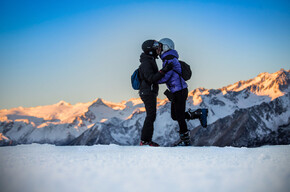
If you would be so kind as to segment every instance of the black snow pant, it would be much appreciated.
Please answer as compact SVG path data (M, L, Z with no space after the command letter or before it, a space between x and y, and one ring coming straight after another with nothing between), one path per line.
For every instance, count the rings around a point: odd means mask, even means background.
M190 119L190 115L189 114L185 112L186 106L186 100L188 96L188 89L186 88L184 89L183 89L174 93L173 94L173 98L171 102L171 116L173 120L178 121L179 126L180 128L179 133L182 134L188 131L187 125L185 119Z
M157 96L153 94L151 95L142 95L141 98L144 103L146 111L146 117L143 126L141 134L141 140L144 141L151 141L152 139L154 128L154 122L156 118L156 114Z

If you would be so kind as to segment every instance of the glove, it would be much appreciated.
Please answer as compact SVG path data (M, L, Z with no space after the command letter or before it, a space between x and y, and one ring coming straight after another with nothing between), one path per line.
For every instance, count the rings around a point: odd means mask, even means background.
M160 70L161 73L164 74L173 69L173 65L172 62L167 64Z

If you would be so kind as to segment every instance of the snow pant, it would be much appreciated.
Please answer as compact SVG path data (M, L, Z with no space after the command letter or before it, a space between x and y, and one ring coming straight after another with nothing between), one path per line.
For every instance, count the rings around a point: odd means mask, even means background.
M188 131L187 125L185 119L190 119L190 115L189 114L185 112L186 106L186 100L188 96L188 89L186 88L184 89L183 89L174 93L173 94L173 98L171 102L171 116L173 120L178 121L179 127L180 128L179 133L182 134Z
M146 111L146 117L143 126L141 134L141 140L144 141L151 141L152 139L154 128L154 122L156 118L156 110L157 100L157 96L152 94L153 95L142 95L141 98L144 103Z

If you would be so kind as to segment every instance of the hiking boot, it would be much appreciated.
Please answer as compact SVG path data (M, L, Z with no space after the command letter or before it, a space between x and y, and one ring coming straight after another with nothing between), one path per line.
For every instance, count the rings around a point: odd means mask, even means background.
M208 109L204 109L204 108L202 109L198 109L194 111L193 112L190 108L187 113L189 114L191 120L192 119L197 119L197 117L200 121L200 125L201 123L202 127L206 128L207 127L207 123Z
M191 146L190 137L190 132L188 131L182 134L180 134L180 139L173 145L176 146Z
M191 145L190 141L182 141L181 139L177 141L174 145L175 146L191 146Z
M148 146L159 147L159 144L156 143L152 141L142 141L141 139L140 146Z

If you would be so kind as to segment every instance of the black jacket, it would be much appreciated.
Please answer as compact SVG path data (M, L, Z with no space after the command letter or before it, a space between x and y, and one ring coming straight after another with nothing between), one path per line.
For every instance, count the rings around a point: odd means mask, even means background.
M147 55L144 53L142 53L140 57L140 60L141 64L139 67L139 72L141 81L139 93L140 96L145 95L149 95L153 94L157 96L158 94L159 86L157 82L159 80L164 76L159 72L159 71L154 57Z

